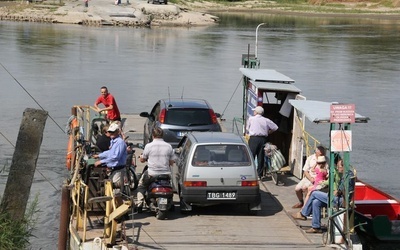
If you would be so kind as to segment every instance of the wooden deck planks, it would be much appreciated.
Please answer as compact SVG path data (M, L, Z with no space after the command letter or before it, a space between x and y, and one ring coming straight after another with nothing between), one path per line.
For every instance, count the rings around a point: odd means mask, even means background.
M289 213L298 211L290 208L297 201L294 192L294 185L298 182L293 177L284 177L285 186L276 186L270 179L259 183L262 193L262 209L257 216L248 216L244 208L229 206L222 206L202 208L196 208L192 213L182 215L179 211L178 198L176 194L174 198L176 207L175 211L171 212L168 219L162 221L158 220L150 213L134 214L133 219L126 222L126 233L132 244L139 249L241 249L289 249L293 248L306 249L322 249L329 248L322 246L322 235L305 235L296 222L289 217ZM129 136L129 140L135 143L142 142L144 118L131 114L122 116L124 120L124 132ZM102 229L88 230L88 235L92 236L95 231L101 237ZM138 164L138 172L143 169L144 164ZM309 225L310 221L302 222L302 224ZM141 150L137 150L136 154L139 155Z

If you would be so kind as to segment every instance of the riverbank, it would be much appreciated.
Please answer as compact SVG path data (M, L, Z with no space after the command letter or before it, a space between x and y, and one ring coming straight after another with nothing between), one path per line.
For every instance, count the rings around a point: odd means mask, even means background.
M161 4L150 4L142 0L124 1L116 6L113 0L102 0L88 1L86 6L83 0L66 0L61 3L53 1L23 2L0 2L0 20L75 24L100 26L104 25L117 26L204 26L218 23L218 17L212 13L231 12L254 12L274 14L284 14L304 16L322 16L349 17L400 20L400 0L394 1L389 7L370 2L339 2L308 4L295 4L291 5L268 1L219 2L205 1L183 1L179 0L175 3Z
M74 24L101 26L103 25L118 26L158 26L162 25L167 26L201 26L215 24L219 19L215 16L197 11L192 11L186 8L181 8L177 5L173 4L162 5L158 4L149 4L145 1L135 0L129 2L124 0L121 4L117 5L111 0L104 0L88 1L87 8L84 1L68 0L59 5L49 1L36 3L12 3L4 4L0 9L0 20L38 22Z

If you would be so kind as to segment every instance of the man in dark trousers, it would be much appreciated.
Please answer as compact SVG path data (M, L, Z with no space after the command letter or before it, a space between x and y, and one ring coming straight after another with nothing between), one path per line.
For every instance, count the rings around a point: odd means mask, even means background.
M108 130L110 138L111 138L109 150L103 152L98 154L94 155L94 158L99 158L99 160L95 162L95 167L103 166L103 165L107 166L107 171L110 173L109 178L113 184L113 190L118 206L122 204L122 191L124 183L125 173L126 173L125 169L127 156L127 146L124 140L121 138L118 124L114 123L109 126Z
M267 141L267 136L272 133L276 131L278 127L274 122L267 118L263 116L264 110L261 106L257 106L254 110L254 116L250 117L248 121L246 130L249 136L249 140L248 142L249 146L254 158L257 156L257 162L258 164L257 169L259 180L262 176L262 172L264 164L264 146Z
M171 175L171 170L170 166L174 164L174 152L172 146L168 143L163 140L163 130L157 127L152 130L153 142L146 144L146 145L141 156L140 157L140 161L143 163L147 161L148 170L144 171L139 181L138 187L137 198L137 209L140 214L145 203L145 195L146 190L151 183L151 178L160 175L167 174Z

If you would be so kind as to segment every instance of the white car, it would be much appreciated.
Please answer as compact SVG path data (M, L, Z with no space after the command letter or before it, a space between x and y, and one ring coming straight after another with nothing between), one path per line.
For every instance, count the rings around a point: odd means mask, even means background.
M182 212L191 211L193 205L202 206L225 203L240 204L246 204L250 214L256 214L258 210L261 210L261 199L258 179L255 164L249 148L247 144L241 136L232 133L212 132L193 132L184 136L180 142L176 151L177 154L176 165L173 170L173 181L175 190L178 192L180 199L180 208Z

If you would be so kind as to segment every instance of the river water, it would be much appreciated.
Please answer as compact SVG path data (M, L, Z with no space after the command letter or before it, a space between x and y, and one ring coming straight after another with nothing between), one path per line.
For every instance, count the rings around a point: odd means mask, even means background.
M356 104L356 112L371 118L370 123L353 125L353 149L351 160L360 178L400 198L397 159L399 151L398 140L400 136L400 111L397 106L400 89L400 23L391 20L301 17L259 14L245 15L219 14L222 23L211 27L181 28L143 28L89 27L74 25L58 25L31 23L0 22L0 87L0 97L3 113L0 117L0 157L1 171L0 190L3 192L15 144L23 112L27 108L40 108L38 104L49 112L32 192L39 195L40 207L38 229L34 231L33 249L53 249L58 236L60 189L62 182L68 173L65 167L65 154L67 138L63 131L70 115L70 106L87 104L92 105L102 85L107 85L110 91L116 98L122 113L137 113L150 110L157 99L168 97L190 97L207 99L217 112L224 114L228 127L232 118L240 116L241 104L241 88L236 89L241 79L239 68L241 64L241 54L247 53L248 45L254 54L255 28L259 23L264 22L258 33L258 56L261 60L261 67L276 69L292 78L308 99ZM327 145L329 127L325 125L310 125L309 131Z

